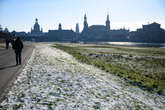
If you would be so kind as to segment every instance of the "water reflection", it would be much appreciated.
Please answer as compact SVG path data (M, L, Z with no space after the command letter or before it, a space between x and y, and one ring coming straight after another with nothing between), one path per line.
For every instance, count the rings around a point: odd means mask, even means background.
M147 47L163 47L164 48L165 47L165 43L144 43L130 42L106 42L105 44L117 45L126 46L134 46Z

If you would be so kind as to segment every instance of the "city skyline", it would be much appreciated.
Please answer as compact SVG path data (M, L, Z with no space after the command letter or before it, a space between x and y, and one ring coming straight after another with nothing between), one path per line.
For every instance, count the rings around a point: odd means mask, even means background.
M1 0L0 3L0 7L1 5L0 11L2 16L0 19L0 23L4 29L5 27L9 28L9 31L14 31L12 30L30 32L31 27L33 27L34 23L34 19L37 18L39 19L39 23L45 33L46 31L53 29L58 29L58 24L61 23L64 30L65 29L71 29L75 30L76 25L78 22L80 29L81 32L83 28L83 17L86 12L89 26L91 25L98 24L105 25L105 22L106 18L108 12L110 14L109 15L111 23L111 28L113 29L117 29L125 27L126 29L135 30L142 27L142 24L146 24L154 22L157 22L161 24L163 29L164 27L165 29L165 15L163 12L165 9L163 0L148 0L144 1L140 0L136 0L132 2L131 0L127 0L123 2L122 0L118 0L115 2L111 0L105 0L101 1L97 0L84 0L83 2L79 0L76 1L72 0L71 1L63 0L59 1L55 0L54 1L50 0L34 0L36 1L28 0L29 1L23 0Z

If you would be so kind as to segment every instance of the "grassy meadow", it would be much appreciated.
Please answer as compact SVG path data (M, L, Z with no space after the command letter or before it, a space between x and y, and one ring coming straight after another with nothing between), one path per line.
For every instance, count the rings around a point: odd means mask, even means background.
M135 86L137 86L144 90L151 92L155 92L161 95L165 95L165 50L164 48L144 47L136 47L116 46L106 45L86 44L76 44L68 43L64 44L58 43L52 46L59 49L60 49L70 54L74 57L81 62L96 66L97 67L107 72L108 75L108 73L113 74L120 77L129 83Z

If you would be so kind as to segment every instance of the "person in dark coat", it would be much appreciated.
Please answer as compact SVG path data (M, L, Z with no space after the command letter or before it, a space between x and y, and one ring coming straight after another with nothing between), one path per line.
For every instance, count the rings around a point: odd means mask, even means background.
M10 41L8 37L6 40L6 49L10 48L9 47L9 45Z
M17 37L17 38L14 43L14 48L16 56L16 65L21 64L21 53L23 48L23 44L20 38L21 37Z
M12 49L14 49L14 45L15 41L13 37L10 42L11 42Z

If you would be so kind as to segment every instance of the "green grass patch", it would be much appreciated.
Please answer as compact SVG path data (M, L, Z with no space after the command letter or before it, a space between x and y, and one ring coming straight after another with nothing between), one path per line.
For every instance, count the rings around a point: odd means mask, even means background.
M165 59L153 58L148 59L143 57L141 58L135 58L133 59L129 58L130 56L129 54L128 57L123 57L122 55L126 54L125 53L115 54L113 52L113 56L110 52L109 55L110 56L104 56L104 53L102 52L98 53L100 52L89 51L85 46L72 46L64 44L55 44L53 47L60 49L70 54L78 60L78 61L92 65L93 65L105 71L120 77L124 79L133 85L139 86L141 88L148 91L152 92L156 92L160 94L164 94L165 90L165 72L164 74L165 68ZM145 51L142 49L138 50L137 54L140 52L141 53L146 54L144 53L149 52L153 49L151 48L147 49L145 49ZM120 47L121 50L128 53L131 50L129 49L123 48L123 49ZM164 54L163 50L161 49L158 53ZM155 52L151 52L151 57L154 53ZM93 48L94 46L89 47L88 45L88 48ZM118 50L120 48L114 47ZM160 69L161 67L162 71L160 71ZM101 47L104 49L104 46ZM135 50L130 49L133 51ZM106 46L105 46L106 48L108 47ZM157 51L160 49L156 50Z
M104 48L115 49L116 50L125 52L125 53L129 52L140 53L145 54L149 55L147 54L152 55L165 55L165 49L164 48L160 48L148 47L137 47L139 48L135 47L124 47L124 48L121 46L116 46L104 45L106 46L102 45L95 45L93 46L81 46L84 48Z

